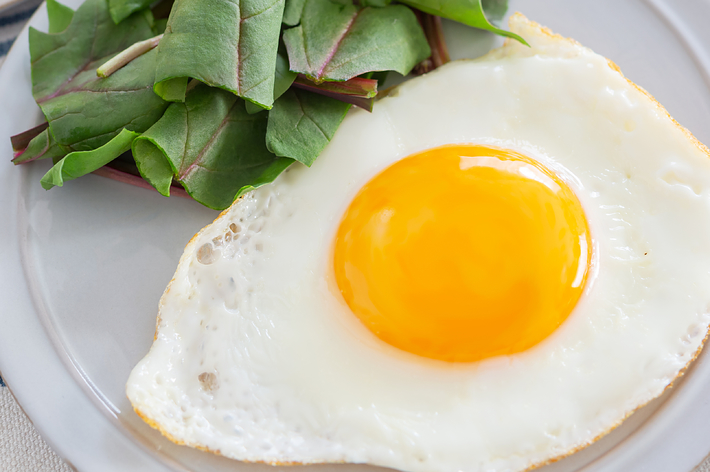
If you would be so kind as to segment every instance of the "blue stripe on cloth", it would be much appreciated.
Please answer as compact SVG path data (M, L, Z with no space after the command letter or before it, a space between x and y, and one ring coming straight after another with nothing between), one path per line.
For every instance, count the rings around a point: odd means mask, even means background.
M11 25L23 21L25 21L30 18L36 9L36 7L27 10L12 14L4 17L0 17L0 27Z
M2 378L0 376L0 387L5 387L5 384Z
M15 40L14 38L12 39L0 42L0 57L5 56L11 47Z

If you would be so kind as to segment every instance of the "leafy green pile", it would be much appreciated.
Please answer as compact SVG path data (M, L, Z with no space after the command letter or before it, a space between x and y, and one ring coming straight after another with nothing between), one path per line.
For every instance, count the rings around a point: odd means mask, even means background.
M179 0L164 0L156 6L153 0L86 0L76 12L52 0L47 0L49 32L29 31L33 95L48 122L12 138L16 165L50 157L55 164L40 181L45 190L108 166L124 180L143 179L165 196L181 187L194 199L211 208L224 209L245 192L272 181L294 161L310 166L331 139L352 104L370 110L385 72L410 73L417 65L423 72L448 60L438 17L447 18L525 42L521 38L494 25L506 11L507 0L401 0L395 5L389 0ZM155 19L169 9L169 19Z

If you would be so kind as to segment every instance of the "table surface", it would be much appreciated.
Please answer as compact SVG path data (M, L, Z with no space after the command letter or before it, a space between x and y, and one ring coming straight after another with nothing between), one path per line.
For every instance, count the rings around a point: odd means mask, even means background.
M33 471L42 472L71 472L75 469L63 461L46 443L40 436L15 400L10 390L0 378L0 470L7 472ZM16 1L0 0L0 66L15 39L42 0L24 0ZM703 463L699 465L695 472L710 472L710 454ZM3 8L8 2L10 6Z

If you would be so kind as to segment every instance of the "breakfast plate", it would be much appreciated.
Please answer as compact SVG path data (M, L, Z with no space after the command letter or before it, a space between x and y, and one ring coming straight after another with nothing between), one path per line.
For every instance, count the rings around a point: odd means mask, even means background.
M123 389L129 372L151 345L159 297L170 279L186 242L218 214L186 199L162 197L156 193L93 176L72 182L64 188L45 192L37 182L49 166L43 162L16 168L10 164L9 136L38 124L42 118L31 96L26 30L19 38L0 72L0 160L1 197L0 290L4 297L0 338L0 371L29 417L59 454L81 471L257 470L275 470L270 466L242 463L172 444L134 415ZM710 35L704 27L704 18L710 17L710 4L690 1L578 2L533 0L511 3L510 11L520 9L530 18L565 36L570 36L616 62L629 78L645 88L702 142L710 142ZM591 446L567 458L539 469L546 472L599 471L692 471L710 451L710 353L706 349L674 387L630 417L620 427ZM499 43L498 38L447 22L447 37L453 58L476 57ZM47 30L46 10L42 7L30 22L35 28ZM329 465L310 468L366 471L372 467L359 465ZM72 0L67 4L75 9L81 0Z

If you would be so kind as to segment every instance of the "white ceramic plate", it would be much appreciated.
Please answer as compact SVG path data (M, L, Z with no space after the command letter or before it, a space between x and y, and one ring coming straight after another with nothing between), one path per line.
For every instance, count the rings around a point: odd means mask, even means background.
M40 123L41 115L31 96L27 31L19 38L0 72L0 324L0 369L20 404L49 443L80 471L150 471L193 470L208 471L285 470L262 465L244 464L172 444L142 422L132 411L124 393L124 383L132 366L143 356L151 344L158 301L177 264L186 241L217 214L191 201L177 198L164 199L157 194L91 175L70 183L64 188L43 192L38 181L50 164L42 162L16 168L11 164L10 136ZM680 123L689 128L701 141L710 142L710 28L710 3L696 0L596 1L531 0L511 2L511 11L518 8L530 18L574 38L616 62L627 75L654 95ZM582 452L539 470L547 472L636 472L692 471L710 451L710 350L705 351L680 383L657 400L637 412L618 429ZM500 40L456 24L447 24L447 35L453 57L478 56ZM369 466L330 465L295 469L302 470L375 471ZM46 9L42 7L29 23L46 32ZM82 0L68 0L75 9Z

